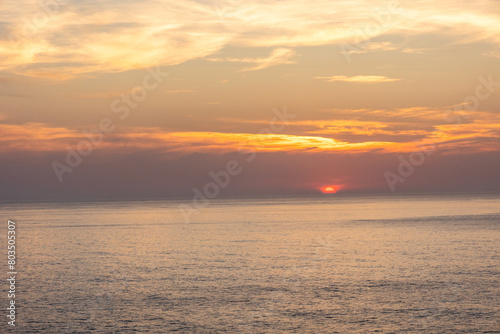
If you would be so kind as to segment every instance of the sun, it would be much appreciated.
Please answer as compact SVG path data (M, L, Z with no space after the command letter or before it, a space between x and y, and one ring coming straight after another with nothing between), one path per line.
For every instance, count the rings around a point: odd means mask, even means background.
M329 194L336 193L336 189L335 186L331 186L332 185L328 186L325 186L321 188L321 191L326 194Z

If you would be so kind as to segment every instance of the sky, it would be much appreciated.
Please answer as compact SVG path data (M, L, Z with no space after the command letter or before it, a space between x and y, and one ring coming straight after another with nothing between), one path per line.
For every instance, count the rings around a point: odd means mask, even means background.
M208 197L321 194L329 186L337 193L476 192L500 192L500 109L500 0L347 1L293 0L267 1L223 0L219 1L149 0L56 0L1 2L0 9L0 201L84 199L190 198L199 192Z

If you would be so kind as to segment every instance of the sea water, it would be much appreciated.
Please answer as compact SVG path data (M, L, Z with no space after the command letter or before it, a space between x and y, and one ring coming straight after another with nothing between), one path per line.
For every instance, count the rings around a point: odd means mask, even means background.
M1 332L24 333L395 333L500 333L500 196L471 196L327 197L275 199L214 200L185 220L179 209L180 201L2 204L2 254L7 254L7 218L16 222L17 244L16 328L9 327L7 316L2 317ZM0 302L6 316L8 284L4 281ZM7 256L2 274L7 278Z

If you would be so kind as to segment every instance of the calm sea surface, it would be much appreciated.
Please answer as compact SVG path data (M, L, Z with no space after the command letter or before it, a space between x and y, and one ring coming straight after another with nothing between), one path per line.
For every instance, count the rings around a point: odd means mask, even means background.
M17 325L14 330L8 328L5 310L7 306L7 284L3 282L0 302L3 310L0 332L31 333L402 333L500 333L500 196L466 197L342 197L325 198L265 200L227 200L213 201L187 224L174 201L61 204L2 204L2 277L7 278L6 253L7 219L15 220L17 225L18 280L16 293Z

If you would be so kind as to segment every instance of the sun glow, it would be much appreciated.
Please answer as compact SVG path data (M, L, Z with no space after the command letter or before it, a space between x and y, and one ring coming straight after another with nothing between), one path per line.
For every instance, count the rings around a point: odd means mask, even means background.
M336 186L325 186L321 188L321 191L326 194L330 194L338 192L337 191L335 187Z

